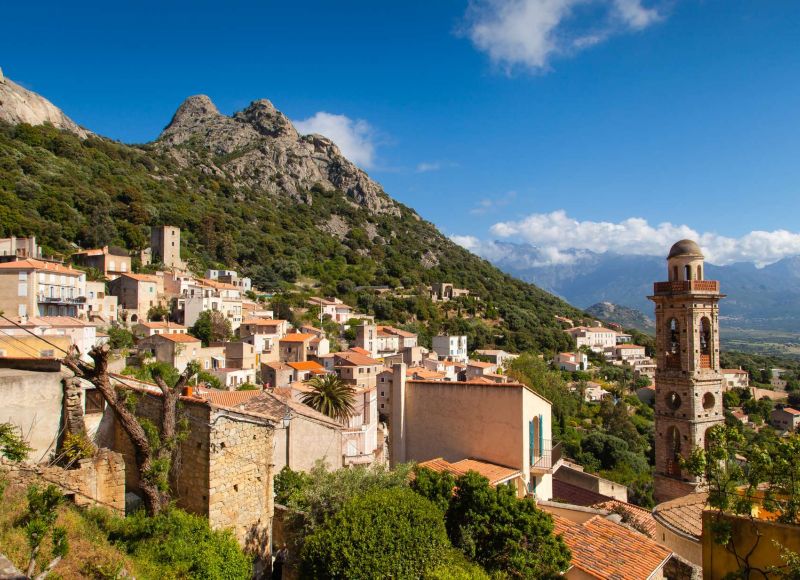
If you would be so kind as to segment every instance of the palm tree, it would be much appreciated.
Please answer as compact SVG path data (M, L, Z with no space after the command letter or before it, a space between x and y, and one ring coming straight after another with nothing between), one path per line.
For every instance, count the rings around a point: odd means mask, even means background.
M308 381L311 391L302 395L301 402L337 421L344 422L356 413L355 404L355 389L342 381L340 377L332 373L321 376L317 376Z

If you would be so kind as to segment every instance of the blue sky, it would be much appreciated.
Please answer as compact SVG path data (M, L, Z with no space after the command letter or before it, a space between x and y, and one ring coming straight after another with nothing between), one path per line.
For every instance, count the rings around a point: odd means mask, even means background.
M128 143L154 140L185 96L207 93L222 111L230 114L258 98L267 98L305 129L327 130L390 193L466 245L487 256L491 239L533 243L558 250L597 249L659 253L668 241L682 232L698 238L717 263L748 259L762 264L800 251L796 217L800 212L800 2L790 0L447 0L393 3L355 0L343 2L16 2L4 7L4 30L0 38L0 64L8 77L46 96L84 127Z

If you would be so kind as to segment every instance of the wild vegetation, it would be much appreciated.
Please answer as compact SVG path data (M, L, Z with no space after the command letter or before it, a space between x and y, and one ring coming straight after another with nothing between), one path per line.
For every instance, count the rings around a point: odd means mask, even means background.
M339 296L384 320L407 324L431 323L432 330L469 330L473 347L495 345L512 350L555 350L569 348L570 342L553 316L582 317L581 312L536 287L512 278L448 240L430 223L420 219L410 208L400 206L400 216L377 214L353 203L343 193L315 187L305 195L306 202L234 186L224 175L210 175L195 167L181 167L173 158L151 146L129 146L96 137L83 140L48 126L0 125L0 236L35 235L46 252L66 256L77 247L94 247L111 244L137 251L149 245L149 226L167 224L182 227L187 261L198 273L211 266L239 269L263 289L281 289L301 278L314 281L321 293ZM421 285L444 281L470 289L475 299L452 307L476 313L472 322L448 317L416 290ZM407 298L383 298L365 286L405 287ZM332 217L347 224L341 237L327 232Z

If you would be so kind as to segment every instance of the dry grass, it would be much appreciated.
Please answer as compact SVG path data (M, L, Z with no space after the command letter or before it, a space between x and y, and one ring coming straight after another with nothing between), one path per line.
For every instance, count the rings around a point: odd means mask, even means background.
M95 525L84 518L79 510L70 503L60 506L57 525L66 527L69 545L69 552L48 577L53 578L115 578L123 569L137 576L133 561L120 550L110 544L105 536ZM23 527L16 527L27 507L26 495L27 485L19 482L10 482L0 503L0 544L2 552L20 569L24 571L27 567L29 560L29 549ZM37 573L50 561L52 545L48 538L43 545L38 561Z

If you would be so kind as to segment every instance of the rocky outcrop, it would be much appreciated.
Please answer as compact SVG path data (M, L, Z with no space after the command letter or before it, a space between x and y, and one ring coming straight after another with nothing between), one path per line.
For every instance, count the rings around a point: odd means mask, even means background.
M292 122L268 100L258 100L231 116L222 115L206 95L189 97L179 108L156 142L157 147L170 152L180 163L205 166L209 172L227 174L236 184L278 195L287 195L305 203L313 203L312 188L335 189L344 192L351 200L375 213L400 214L399 206L368 175L343 156L338 147L329 139L320 135L299 135Z
M22 87L4 76L0 69L0 120L12 124L27 123L33 125L38 125L49 123L58 128L72 132L82 138L86 138L92 133L80 127L51 102L37 94Z

